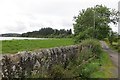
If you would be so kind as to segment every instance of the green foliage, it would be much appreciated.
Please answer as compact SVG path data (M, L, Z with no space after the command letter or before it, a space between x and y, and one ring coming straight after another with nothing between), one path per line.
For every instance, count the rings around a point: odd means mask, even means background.
M120 42L120 35L118 33L111 31L108 37L108 40L104 40L107 42L111 48L118 51L119 54L120 52L120 44L119 46Z
M38 40L6 40L2 41L2 51L3 55L5 53L12 53L10 54L14 53L17 53L19 51L34 50L35 50L43 48L49 48L54 47L65 46L74 44L73 40L69 38L64 38L60 39L52 39Z
M49 73L44 73L36 75L34 75L34 77L35 79L37 75L37 78L45 78L60 79L67 78L76 79L80 80L78 79L87 80L89 78L108 78L112 76L112 74L110 74L109 70L111 70L112 66L112 64L109 58L108 54L104 53L106 52L101 51L101 49L100 45L98 41L94 39L86 39L88 40L83 40L80 45L81 47L82 45L82 51L78 54L77 58L73 59L70 59L66 68L63 67L65 66L61 64L57 64L51 65L54 67L50 67L52 68L47 72ZM96 56L100 56L98 58L94 57L93 59L94 54L95 56L94 51L96 54L96 52L100 54ZM100 69L103 68L103 70Z
M76 67L75 72L78 76L79 74L79 77L84 78L90 78L91 73L95 72L98 68L100 64L99 61L100 58L102 53L102 49L98 40L94 39L85 39L87 40L83 40L80 44L80 45L82 48L82 50L79 55L77 60L76 61L76 66L77 68ZM95 57L92 61L88 61L87 63L84 62L86 61L93 57L94 56L96 56L96 59ZM85 63L85 64L82 65L81 63ZM79 66L80 64L80 68Z
M106 64L106 66L110 66L112 65L107 65L107 63L109 63L108 57L107 59L106 56L108 55L104 55L104 54L101 50L101 48L99 43L100 42L94 39L86 39L88 40L83 40L80 44L80 45L82 48L81 52L78 54L77 58L69 60L68 64L65 69L64 66L65 65L59 64L53 65L53 67L47 72L42 72L42 74L38 74L34 75L34 74L30 77L35 78L51 78L58 79L67 78L71 78L75 79L78 78L82 78L86 79L89 78L93 78L97 76L98 78L98 74L101 74L101 78L102 76L104 79L103 72L99 73L99 72L95 74L96 71L99 71L100 66L102 66ZM23 44L23 41L28 42L30 47L34 44L30 45L31 43L31 42L35 44L36 41L39 46L42 42L38 44L38 41L42 41L42 40L35 40L35 43L34 40L12 40L15 41L18 43L18 41L22 41ZM51 42L49 39L49 44L50 45L51 45L50 43L54 43L55 41L55 45L57 41L58 44L60 42L58 41L62 42L62 44L68 42L69 42L70 39L68 39L68 41L64 39L63 38L63 42L62 41L61 39L59 40L57 39L51 39L54 42ZM95 55L100 57L94 58L93 58L94 54ZM45 42L44 45L45 45L46 42ZM44 42L45 40L43 40ZM46 41L47 41L48 41L47 39ZM6 40L5 42L7 42ZM10 42L12 42L11 40ZM26 44L25 42L24 44ZM89 60L90 59L92 60Z
M109 32L111 29L108 24L112 21L111 20L110 17L112 12L110 12L110 9L105 6L99 5L96 5L93 9L93 7L85 9L87 10L82 10L77 17L74 17L75 21L74 25L73 23L74 29L74 34L75 32L74 36L75 35L76 42L78 42L87 38L92 38L103 39L107 37L109 33Z
M85 45L86 48L91 50L92 52L93 53L99 56L100 52L101 54L102 49L100 44L98 40L94 39L88 39L84 40L79 44L84 47Z
M116 33L112 31L110 31L108 38L110 44L111 46L113 42L117 42L118 38L118 37L117 33Z
M86 64L82 66L81 67L80 76L83 78L90 78L92 73L96 71L97 69L98 71L99 65L100 64L97 59L94 59L97 61L93 61L93 60Z
M85 30L84 32L80 32L79 35L75 36L75 43L79 43L83 40L88 39L86 38L91 38L93 36L89 34L90 30ZM92 32L91 31L91 33L92 33Z
M48 38L62 38L72 35L72 30L71 29L69 30L62 29L58 30L59 29L53 29L49 27L47 28L42 28L38 31L29 32L25 33L22 34L21 37L35 37Z
M93 53L95 52L91 50L96 49L95 47L98 47L98 49L100 49L99 46L96 46L99 44L94 40L95 41L91 40L84 40L86 41L82 41L80 45L81 47L82 45L82 49L76 57L77 58L69 59L68 64L65 69L64 65L66 64L53 64L51 68L47 71L49 72L45 71L42 71L41 75L40 73L36 74L32 74L32 76L30 77L35 78L45 78L60 79L66 78L77 79L82 79L80 78L84 79L83 78L85 79L90 78L90 75L97 70L98 70L99 66L99 59L101 58L96 58L92 56L96 55ZM95 50L98 51L100 50ZM102 54L101 52L100 54Z
M2 41L0 41L0 53L2 53Z
M118 37L114 36L114 39L110 40L113 41L110 43L110 41L108 38L105 38L104 40L109 46L109 47L119 53L120 53L120 39Z
M85 40L81 42L80 46L82 46L82 51L78 54L77 58L73 59L71 59L68 63L67 67L65 68L64 69L64 65L60 64L53 65L53 66L48 73L48 78L52 78L57 79L55 78L59 79L58 78L60 79L65 78L71 78L75 79L78 78L82 78L86 79L91 77L91 74L97 70L98 70L100 63L99 61L101 60L98 60L103 58L100 58L102 53L101 48L99 42L95 41L97 40L91 39L87 39L89 40ZM96 53L98 53L100 54L96 56L99 56L99 58L95 58L94 56L94 58L92 57L96 54L93 54L97 52L95 51L99 51ZM92 60L89 60L90 59Z
M99 56L101 56L99 60L94 61L94 63L98 63L100 65L96 67L98 67L98 68L95 72L91 73L90 77L93 78L112 78L114 74L111 73L111 69L115 68L114 67L113 63L112 63L110 58L108 54L109 53L107 53L103 51L101 55Z
M120 54L120 39L118 42L118 51Z
M95 78L112 78L114 74L111 73L111 69L113 69L114 68L109 56L106 52L102 51L101 51L101 47L98 45L100 45L98 41L94 39L89 39L87 40L83 40L80 45L83 46L83 49L77 57L78 58L70 60L68 65L65 69L62 64L53 65L52 69L50 71L47 75L45 74L42 76L47 76L45 78L63 79L64 78L78 79L82 79L87 80L89 77L89 79L92 78L90 79ZM93 57L94 53L93 54L94 50L95 48L96 50L94 51L98 51L99 55L96 56L100 56L98 58L94 58L90 60L89 59ZM88 62L84 62L88 60L89 60ZM89 46L91 45L92 47ZM99 48L100 50L98 50ZM86 47L88 48L85 48Z
M49 72L49 77L52 78L63 78L64 74L64 68L60 65L54 65L50 71Z

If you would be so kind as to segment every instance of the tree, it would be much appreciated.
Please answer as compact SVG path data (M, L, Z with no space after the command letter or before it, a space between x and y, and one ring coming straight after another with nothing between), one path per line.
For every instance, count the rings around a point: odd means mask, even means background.
M112 22L111 18L110 18L112 11L111 13L110 9L105 6L99 5L94 6L96 7L87 8L86 10L84 9L81 11L77 17L74 17L75 23L73 24L74 28L74 33L76 34L74 34L76 41L80 41L87 38L92 38L103 39L107 37L108 36L111 29L109 25L108 24ZM77 40L80 39L82 40Z
M111 31L110 32L108 38L110 45L114 45L111 43L115 42L118 42L119 38L119 34L115 32Z
M65 32L69 35L73 34L72 33L72 30L70 30L72 29L68 30Z

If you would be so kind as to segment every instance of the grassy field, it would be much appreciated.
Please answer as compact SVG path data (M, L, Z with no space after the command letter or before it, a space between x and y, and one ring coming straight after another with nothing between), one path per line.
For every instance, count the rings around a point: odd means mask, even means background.
M39 40L6 40L2 41L2 54L9 53L17 53L19 51L23 51L26 50L24 51L29 50L30 51L39 49L44 48L49 48L54 47L65 46L74 44L73 40L71 39L65 38L67 39L53 39Z

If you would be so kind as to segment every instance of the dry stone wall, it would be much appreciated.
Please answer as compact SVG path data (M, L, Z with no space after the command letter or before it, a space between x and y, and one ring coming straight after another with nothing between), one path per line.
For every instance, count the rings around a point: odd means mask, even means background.
M28 51L20 52L16 54L10 55L5 55L3 56L1 65L2 67L2 77L7 78L20 78L29 77L34 74L41 74L46 72L49 71L54 64L62 64L65 68L67 65L67 63L68 61L73 59L76 58L76 57L80 50L81 52L82 47L81 47L77 45L71 45L73 46L59 47L60 48L56 47L57 48L44 49L37 51L32 52Z

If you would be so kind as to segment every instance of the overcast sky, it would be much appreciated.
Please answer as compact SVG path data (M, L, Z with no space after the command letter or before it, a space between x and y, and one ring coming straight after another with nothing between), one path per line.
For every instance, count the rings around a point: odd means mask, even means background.
M74 21L73 22L73 17L78 15L79 11L83 9L85 9L89 7L93 7L98 4L106 5L107 7L118 10L118 1L120 0L0 0L0 34L3 33L21 33L36 30L38 30L43 27L51 27L57 29L68 29L72 28L73 30L73 25L72 25ZM114 27L113 30L116 31L117 31L117 27Z

